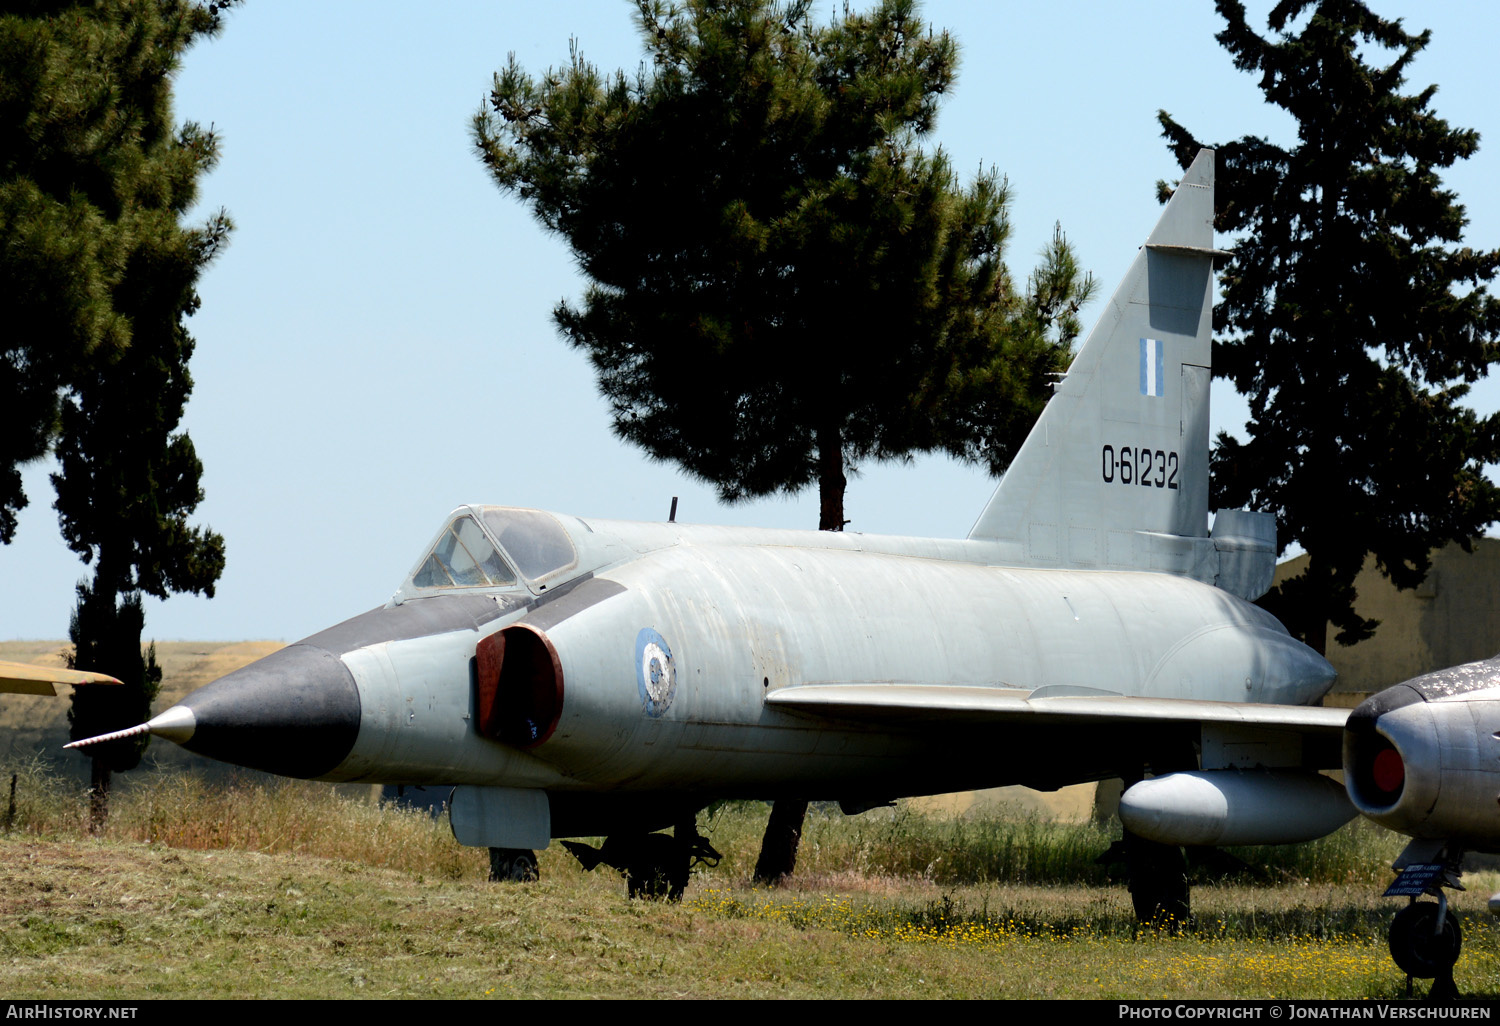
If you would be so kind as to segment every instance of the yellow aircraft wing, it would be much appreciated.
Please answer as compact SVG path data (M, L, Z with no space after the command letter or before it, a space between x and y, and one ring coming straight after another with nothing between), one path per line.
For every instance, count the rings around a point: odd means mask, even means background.
M0 661L0 692L40 695L57 695L55 684L81 685L86 684L121 684L117 678L101 673Z

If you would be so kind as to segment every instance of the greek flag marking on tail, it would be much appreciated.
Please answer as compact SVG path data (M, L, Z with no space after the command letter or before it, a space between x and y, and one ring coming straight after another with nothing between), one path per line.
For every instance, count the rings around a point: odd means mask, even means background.
M1160 397L1164 396L1164 346L1161 340L1145 338L1140 338L1140 357L1139 378L1140 394L1147 396Z

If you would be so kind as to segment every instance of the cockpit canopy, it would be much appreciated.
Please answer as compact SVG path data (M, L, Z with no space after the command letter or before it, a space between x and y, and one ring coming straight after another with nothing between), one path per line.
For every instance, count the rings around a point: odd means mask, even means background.
M413 571L399 594L459 588L520 588L524 582L535 590L545 589L547 580L576 566L578 559L572 540L554 517L542 511L495 506L463 507L457 511Z

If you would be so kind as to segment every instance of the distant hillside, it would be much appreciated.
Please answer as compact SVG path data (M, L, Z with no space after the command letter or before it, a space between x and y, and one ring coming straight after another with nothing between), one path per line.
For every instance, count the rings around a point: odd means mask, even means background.
M86 780L87 760L61 748L68 740L69 687L60 687L58 697L0 694L0 761L42 759L57 770ZM193 690L284 646L279 642L157 642L157 659L163 669L163 686L153 711L164 710ZM69 643L58 641L0 641L0 659L56 667L65 666ZM230 767L192 754L175 745L156 739L147 751L147 759L172 768L194 766L213 776L235 771Z

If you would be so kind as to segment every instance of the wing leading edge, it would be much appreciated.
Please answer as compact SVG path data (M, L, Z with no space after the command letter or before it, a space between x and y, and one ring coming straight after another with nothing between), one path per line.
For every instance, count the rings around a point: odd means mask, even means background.
M820 717L889 725L942 723L972 727L990 724L1123 725L1214 724L1285 730L1307 735L1340 736L1349 713L1347 709L1124 696L1084 689L1044 688L1034 692L1002 688L914 684L827 683L784 687L765 696L766 705L782 711Z
M89 684L120 684L119 680L106 674L9 662L0 662L0 692L56 696L55 684L79 686Z

